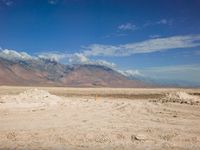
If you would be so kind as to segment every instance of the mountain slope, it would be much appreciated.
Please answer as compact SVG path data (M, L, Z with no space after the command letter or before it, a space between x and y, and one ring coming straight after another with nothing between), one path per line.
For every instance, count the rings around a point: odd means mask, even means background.
M113 70L109 68L104 66L92 65L80 65L73 67L73 69L74 70L64 76L62 80L66 85L75 86L96 86L115 87L139 87L146 86L145 84L139 81L133 80L129 80L124 76Z
M74 66L68 65L64 65L57 62L45 59L15 60L8 60L0 57L0 85L23 85L32 86L60 86L83 87L144 87L149 86L141 81L134 80L130 80L121 74L108 67L97 65L72 65Z

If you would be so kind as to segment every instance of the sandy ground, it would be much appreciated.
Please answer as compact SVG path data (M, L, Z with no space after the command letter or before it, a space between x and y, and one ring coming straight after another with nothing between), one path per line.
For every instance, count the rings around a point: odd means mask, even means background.
M0 149L4 150L7 149L32 150L40 149L65 150L97 150L110 149L117 150L150 149L154 150L167 149L192 149L200 150L200 107L199 103L186 103L185 100L199 102L200 89L116 89L68 88L43 88L37 87L37 89L28 87L0 87ZM172 93L178 92L182 92L179 97L174 98Z

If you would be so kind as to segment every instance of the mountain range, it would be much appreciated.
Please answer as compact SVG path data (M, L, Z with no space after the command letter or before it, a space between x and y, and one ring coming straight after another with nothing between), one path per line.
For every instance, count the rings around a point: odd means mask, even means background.
M109 67L101 65L89 64L73 64L75 65L62 64L58 62L53 60L40 58L34 59L7 59L0 56L0 85L9 85L32 86L57 86L80 87L147 87L151 85L136 79L130 79L126 76Z

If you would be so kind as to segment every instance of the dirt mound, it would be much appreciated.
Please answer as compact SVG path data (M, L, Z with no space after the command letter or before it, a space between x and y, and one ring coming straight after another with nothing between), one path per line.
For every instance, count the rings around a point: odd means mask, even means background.
M198 99L198 97L197 96L191 95L185 92L176 92L174 93L170 93L166 94L166 98L171 99L178 99L187 100L191 100Z
M153 100L153 102L160 102L165 103L169 102L176 103L185 104L196 105L200 105L200 98L197 96L191 95L185 92L173 92L169 93L165 94L166 95L162 98L157 100Z
M45 106L49 106L56 105L61 99L61 98L55 95L50 94L48 91L36 89L29 89L17 95L6 95L1 97L0 100L0 104L3 105L3 104L6 105L12 106L12 105L16 107L30 107Z
M30 89L28 90L27 90L21 93L17 96L17 98L21 98L32 101L37 101L39 100L44 101L55 100L59 99L59 97L55 95L50 94L48 91L36 89Z

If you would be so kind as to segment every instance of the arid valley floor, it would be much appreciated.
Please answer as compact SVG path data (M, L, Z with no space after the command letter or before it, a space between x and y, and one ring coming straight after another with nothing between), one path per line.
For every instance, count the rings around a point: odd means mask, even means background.
M102 150L104 149L113 150L153 149L151 150L170 149L176 149L184 150L189 149L196 150L200 149L200 89L174 89L170 88L162 89L140 89L88 88L34 87L18 87L0 86L0 149L3 150L9 149L30 150L42 149L47 150Z

